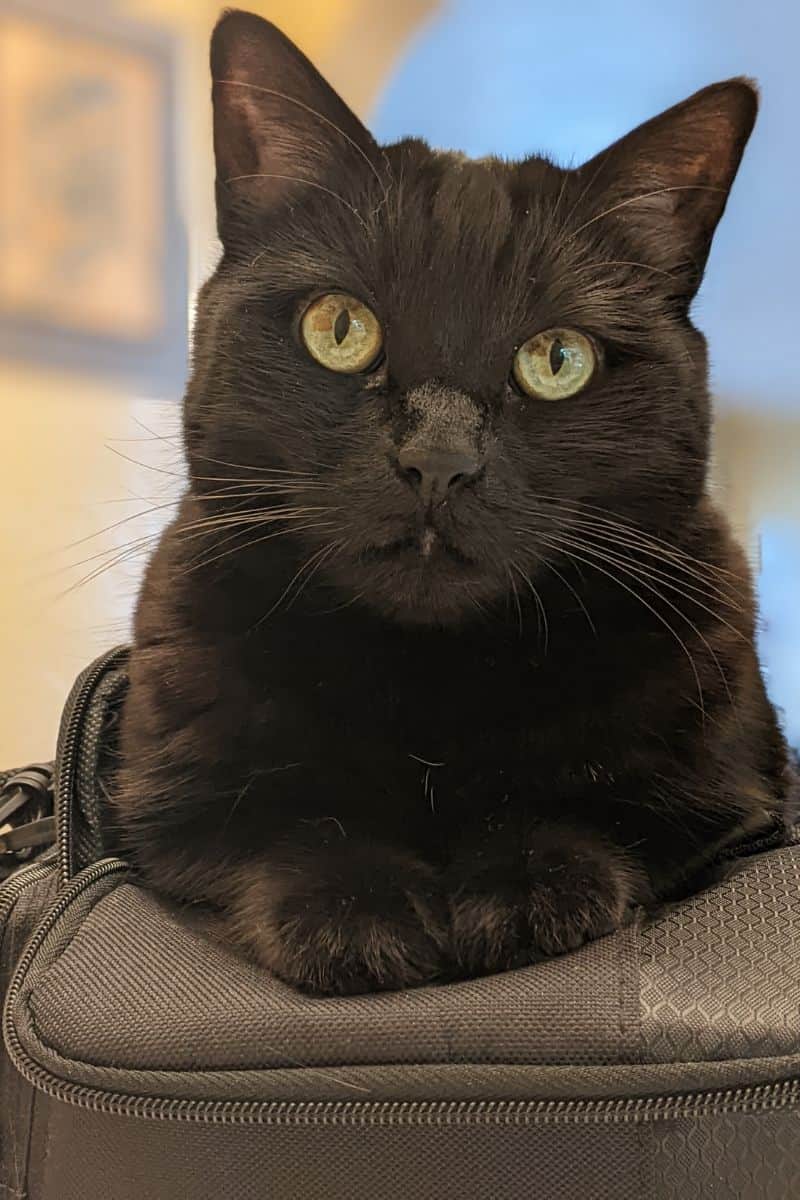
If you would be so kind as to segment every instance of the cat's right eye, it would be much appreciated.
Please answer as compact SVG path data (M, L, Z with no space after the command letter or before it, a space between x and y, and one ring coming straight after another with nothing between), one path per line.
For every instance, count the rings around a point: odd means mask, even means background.
M323 366L332 371L351 374L362 373L378 362L383 344L383 333L379 322L372 310L354 297L341 293L329 293L314 300L305 311L300 322L300 333L304 344L310 355Z

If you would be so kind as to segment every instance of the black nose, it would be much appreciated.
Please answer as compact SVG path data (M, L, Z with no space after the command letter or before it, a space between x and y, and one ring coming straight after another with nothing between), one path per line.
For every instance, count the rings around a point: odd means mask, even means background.
M426 502L434 498L443 499L449 489L475 478L481 470L481 464L478 459L467 453L433 448L405 448L398 453L398 464L402 474Z

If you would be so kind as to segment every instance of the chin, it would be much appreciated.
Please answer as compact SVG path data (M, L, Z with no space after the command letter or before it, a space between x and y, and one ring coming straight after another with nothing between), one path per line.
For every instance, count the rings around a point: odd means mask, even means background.
M399 554L397 558L378 563L358 562L348 574L347 588L359 596L362 602L385 618L399 624L422 627L453 627L484 618L486 608L505 595L503 587L476 563L444 559L435 563L421 562L410 554Z
M457 627L478 619L482 613L468 597L456 595L443 591L425 590L415 594L388 596L376 594L363 596L365 601L385 618L401 625L432 628Z

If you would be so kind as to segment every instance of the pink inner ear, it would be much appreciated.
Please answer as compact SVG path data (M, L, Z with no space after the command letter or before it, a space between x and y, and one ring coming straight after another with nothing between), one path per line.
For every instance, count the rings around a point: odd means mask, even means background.
M228 115L228 131L227 146L217 147L218 168L221 181L226 184L259 171L261 166L258 133L258 108L248 96L246 88L235 87L226 80L222 85L227 93L225 101Z
M728 191L743 147L742 132L727 112L719 109L704 111L702 105L696 112L687 101L687 107L679 106L635 131L612 148L614 163L620 174L642 183L650 182L673 188L708 187Z
M281 199L294 182L330 192L326 179L334 166L350 171L368 167L376 171L371 159L379 157L374 141L360 122L297 47L270 23L249 13L233 12L223 17L214 31L211 52L214 111L214 140L217 169L220 229L241 199L248 206L256 205L262 210Z
M219 182L240 198L268 204L278 199L292 182L312 182L325 149L324 139L305 127L306 110L299 105L274 95L260 85L251 86L246 80L217 80L214 88L215 104L215 146Z

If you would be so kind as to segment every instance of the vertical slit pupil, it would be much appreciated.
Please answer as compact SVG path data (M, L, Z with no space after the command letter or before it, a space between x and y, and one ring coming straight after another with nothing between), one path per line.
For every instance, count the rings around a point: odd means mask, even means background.
M549 361L552 374L555 375L560 371L566 357L563 344L557 337L551 345L549 356Z
M351 321L349 311L345 308L340 312L335 321L333 329L334 337L337 345L341 345L349 330Z

